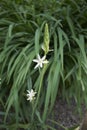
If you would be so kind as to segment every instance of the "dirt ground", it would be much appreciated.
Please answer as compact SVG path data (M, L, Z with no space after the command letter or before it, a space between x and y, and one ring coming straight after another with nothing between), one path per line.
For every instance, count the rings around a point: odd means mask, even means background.
M83 118L86 111L86 108L84 104L81 105L81 113L79 113L77 109L77 105L74 100L71 100L70 106L66 101L67 100L64 100L60 98L58 98L53 109L53 111L51 117L52 118L57 122L63 126L69 128L75 126L77 126L81 124ZM64 130L62 128L57 125L55 125L53 126L57 129L55 130Z

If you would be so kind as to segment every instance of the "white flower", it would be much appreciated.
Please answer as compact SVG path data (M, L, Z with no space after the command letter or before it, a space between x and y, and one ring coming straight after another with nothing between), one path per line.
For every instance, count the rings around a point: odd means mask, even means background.
M47 56L43 56L42 59L38 53L37 58L38 59L35 59L32 61L37 63L37 64L34 69L37 69L35 68L41 67L42 69L43 65L43 64L47 64L49 62L45 59L46 57Z
M30 102L34 100L35 98L35 94L38 92L34 92L32 88L31 91L27 90L28 94L27 95L27 100L31 101Z

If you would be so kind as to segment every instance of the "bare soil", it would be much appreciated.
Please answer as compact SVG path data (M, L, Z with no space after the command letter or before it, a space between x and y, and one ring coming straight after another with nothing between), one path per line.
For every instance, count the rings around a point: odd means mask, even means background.
M77 105L75 101L72 99L69 100L71 101L69 105L67 102L68 101L61 99L63 98L58 98L56 101L55 105L53 109L53 111L51 115L51 118L57 122L59 122L57 123L65 127L69 128L80 125L84 116L85 112L86 112L86 108L84 104L82 104L80 108L81 108L81 109L80 113L78 108L77 110ZM54 125L54 126L56 129L57 130L64 130L63 128L58 125Z

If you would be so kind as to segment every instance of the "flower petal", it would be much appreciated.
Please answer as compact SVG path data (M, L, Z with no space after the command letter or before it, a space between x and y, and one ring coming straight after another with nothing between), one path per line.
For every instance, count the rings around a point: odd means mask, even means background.
M45 60L46 56L43 56L41 60Z
M35 59L32 61L38 63L38 59Z
M39 53L37 56L38 60L40 60L41 59Z
M42 44L41 48L45 51L45 48L43 44Z
M39 63L33 68L35 69L39 67L40 66Z
M43 65L41 62L39 65L42 69Z

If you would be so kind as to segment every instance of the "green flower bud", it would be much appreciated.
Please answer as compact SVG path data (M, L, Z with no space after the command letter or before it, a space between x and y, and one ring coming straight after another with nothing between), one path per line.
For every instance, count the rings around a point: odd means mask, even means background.
M42 47L43 51L44 49L45 55L49 52L49 41L50 43L49 35L48 24L46 22L45 26L44 35L44 43Z

